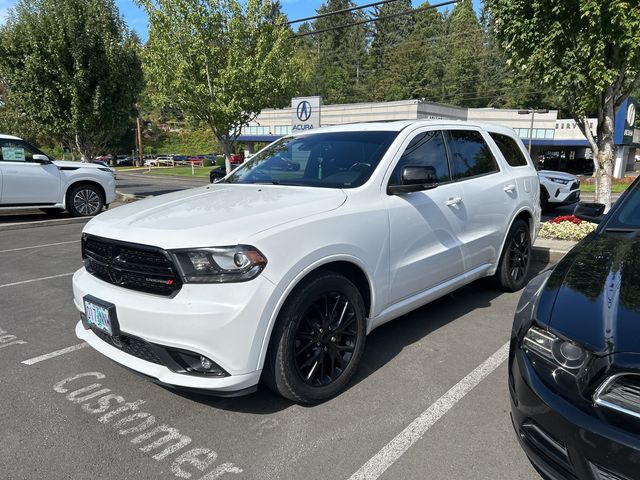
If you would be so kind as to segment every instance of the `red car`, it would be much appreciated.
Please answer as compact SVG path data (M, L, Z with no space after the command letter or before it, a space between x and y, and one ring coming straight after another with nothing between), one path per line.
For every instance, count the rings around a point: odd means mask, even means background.
M230 161L231 165L238 165L244 163L244 153L241 153L237 154L232 154L230 157Z
M204 157L200 156L191 156L187 158L187 162L196 166L202 166L204 161Z

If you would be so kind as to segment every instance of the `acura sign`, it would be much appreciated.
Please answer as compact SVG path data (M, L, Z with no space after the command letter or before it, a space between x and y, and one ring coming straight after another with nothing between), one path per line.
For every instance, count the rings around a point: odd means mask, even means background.
M322 98L318 96L316 97L292 98L292 111L293 131L298 131L318 128L321 126L320 119L320 113Z

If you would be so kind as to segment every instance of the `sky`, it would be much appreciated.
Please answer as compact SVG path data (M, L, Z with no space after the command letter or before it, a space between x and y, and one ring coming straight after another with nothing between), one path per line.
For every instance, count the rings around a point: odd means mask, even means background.
M144 10L137 6L133 0L116 0L116 3L127 24L133 30L144 40L147 38L147 18ZM324 0L281 0L284 11L290 19L294 19L306 17L314 15L316 11L322 4ZM9 9L15 4L17 0L0 0L0 24L3 23ZM355 3L361 5L363 4L374 3L375 0L355 0ZM424 2L424 0L413 0L414 7L418 6ZM474 4L478 9L481 0L474 0ZM432 0L432 3L441 3L436 0Z

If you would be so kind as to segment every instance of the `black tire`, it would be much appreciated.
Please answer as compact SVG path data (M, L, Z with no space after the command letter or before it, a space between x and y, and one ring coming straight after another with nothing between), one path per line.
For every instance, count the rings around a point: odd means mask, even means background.
M540 195L540 201L541 211L546 213L549 209L549 204L547 195L545 191L541 190Z
M69 213L75 217L83 217L94 216L101 212L104 205L104 200L102 192L96 187L90 184L79 184L71 187L67 194L67 200L66 207Z
M297 403L310 405L322 402L336 395L349 383L360 362L364 348L366 334L366 310L361 294L352 282L342 275L328 271L317 271L301 282L289 296L278 317L271 338L262 376L263 382L275 392Z
M48 215L56 215L61 213L64 212L64 209L58 208L41 208L40 210L44 213Z
M494 277L494 282L497 288L506 292L514 292L520 290L526 285L531 265L532 257L532 250L530 230L528 223L518 218L511 227L507 235L499 263L498 269Z

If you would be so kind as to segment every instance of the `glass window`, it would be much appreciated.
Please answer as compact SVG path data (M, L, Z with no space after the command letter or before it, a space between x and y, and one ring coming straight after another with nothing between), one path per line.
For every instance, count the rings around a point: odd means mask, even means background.
M631 187L623 201L620 207L612 218L607 223L607 228L615 228L636 230L640 229L640 183L636 182L635 186Z
M33 153L39 153L21 140L16 140L0 139L0 161L25 162L33 162Z
M395 168L391 178L391 184L397 185L401 184L401 172L404 167L411 166L425 166L433 168L436 182L441 183L447 182L451 180L450 170L443 135L441 131L428 131L416 135L411 141L407 147Z
M275 134L278 135L287 135L291 134L292 130L292 126L288 125L284 126L275 126Z
M499 149L509 165L513 167L525 166L528 164L527 159L515 140L508 136L496 133L490 133L490 135L497 145Z
M553 139L555 135L555 130L553 129L546 129L545 132L545 138L548 139Z
M453 179L460 179L493 173L500 170L488 146L484 140L480 132L471 130L453 130L446 133L447 137L453 170Z
M289 185L332 188L353 188L361 185L367 181L399 132L393 131L352 131L350 132L316 133L295 137L286 137L274 143L254 156L224 181L231 183Z

